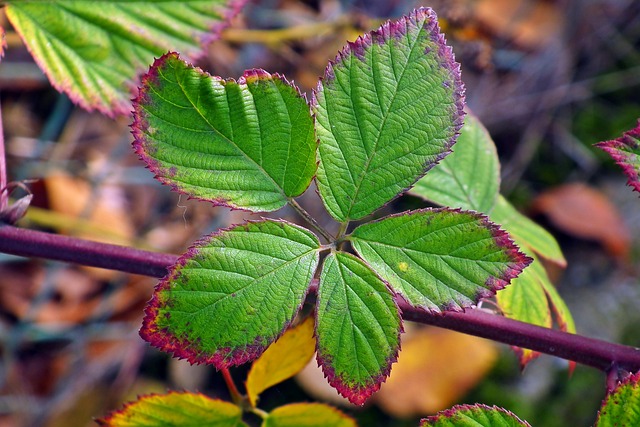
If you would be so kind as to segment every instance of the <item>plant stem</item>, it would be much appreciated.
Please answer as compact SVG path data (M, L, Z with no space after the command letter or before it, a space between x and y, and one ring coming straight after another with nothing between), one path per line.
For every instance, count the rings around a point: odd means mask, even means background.
M342 238L345 234L347 230L349 225L349 221L347 221L342 223L341 222L337 236L337 238L338 240Z
M613 368L633 372L640 371L640 349L541 327L486 313L477 309L470 309L465 312L447 312L440 314L429 313L410 307L406 303L398 302L404 319L440 327L493 340L514 346L522 347L570 360L608 372ZM125 247L89 241L4 225L0 227L0 252L29 257L40 257L156 277L165 276L168 267L179 258L175 255L151 252Z
M7 186L8 182L7 175L6 159L4 134L3 129L1 109L0 112L0 212L4 211L8 206L9 192Z
M288 201L289 205L316 230L330 243L334 241L334 237L315 220L302 206L298 204L296 200L291 197Z
M298 40L313 37L320 36L334 32L339 29L348 25L350 21L348 16L331 22L323 22L313 23L272 30L252 30L246 29L228 28L222 33L221 38L226 41L240 43L260 43L270 45L282 43L288 41Z
M167 274L167 269L177 261L178 255L152 252L121 246L95 242L81 239L14 227L7 225L0 225L0 252L27 257L36 257L102 268L155 277L162 277Z
M224 368L219 372L221 372L228 389L233 402L237 405L242 407L244 402L244 398L237 388L237 387L232 377L228 368Z

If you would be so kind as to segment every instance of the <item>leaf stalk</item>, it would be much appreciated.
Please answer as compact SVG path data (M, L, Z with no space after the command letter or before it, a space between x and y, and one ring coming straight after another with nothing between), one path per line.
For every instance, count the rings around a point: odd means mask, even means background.
M295 200L295 199L291 198L287 200L289 204L297 213L330 243L336 239L323 227Z

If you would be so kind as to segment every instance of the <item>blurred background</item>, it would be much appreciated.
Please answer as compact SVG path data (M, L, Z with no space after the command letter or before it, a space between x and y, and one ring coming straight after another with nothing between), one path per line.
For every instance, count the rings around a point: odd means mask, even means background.
M615 138L635 126L640 114L640 2L629 0L445 0L423 1L255 0L249 3L219 40L212 43L198 65L214 75L238 78L247 67L283 73L309 95L328 62L347 41L419 6L433 7L461 65L469 107L485 124L495 140L502 163L502 192L520 209L548 228L558 239L568 261L567 269L549 271L573 313L580 334L640 346L640 287L638 270L640 250L640 199L625 184L626 178L607 156L591 144ZM213 369L173 360L145 344L137 335L145 302L149 299L156 279L40 260L31 260L0 254L0 427L29 426L85 426L139 394L177 389L198 390L213 396L229 398L223 380ZM130 148L129 118L112 119L76 108L65 95L54 91L17 36L0 15L9 47L0 64L0 93L10 181L24 181L35 197L21 226L163 252L180 253L201 234L251 218L249 214L187 200L155 182ZM342 407L363 426L417 426L419 418L458 403L478 402L506 407L535 426L591 426L604 393L605 378L600 372L579 366L571 376L564 361L543 356L522 371L509 347L437 329L407 325L400 359L379 395L364 408ZM260 407L267 410L284 403L318 399L345 405L325 383L314 362L301 375L263 393ZM317 217L327 219L315 191L308 191L302 202ZM424 202L405 196L386 210L421 207ZM231 371L240 385L245 379L247 367ZM277 214L296 219L285 209Z

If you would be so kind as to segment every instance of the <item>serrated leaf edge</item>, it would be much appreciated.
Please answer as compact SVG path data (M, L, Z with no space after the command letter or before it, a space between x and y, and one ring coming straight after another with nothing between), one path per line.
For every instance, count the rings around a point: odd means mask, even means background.
M478 409L492 411L496 411L512 417L524 426L530 427L529 423L521 419L516 415L510 411L497 406L491 406L483 404L460 404L439 412L435 415L430 416L421 420L420 427L426 427L428 422L432 423L437 422L443 418L451 418L461 411L472 411Z
M216 238L225 233L247 225L267 222L282 223L309 232L318 238L307 229L282 219L273 219L269 218L261 220L251 220L220 229L195 241L178 259L169 269L169 273L161 279L159 283L155 286L154 291L144 310L144 316L142 326L139 332L140 337L156 348L171 355L178 359L184 359L192 364L202 364L213 365L217 370L238 366L258 358L272 342L276 341L290 327L305 301L311 287L311 281L298 306L295 309L293 317L286 322L278 333L269 344L265 345L256 343L242 348L222 348L210 356L202 357L192 342L187 339L179 340L166 329L157 329L153 324L158 315L160 304L158 300L158 292L171 288L171 281L179 274L175 271L184 266L197 253L199 248Z
M631 186L635 192L640 192L640 176L631 164L629 164L629 155L623 152L625 148L638 149L640 146L637 141L640 140L640 119L635 128L628 131L624 132L622 136L616 139L597 143L595 146L602 149L610 155L617 164L621 167L628 178L627 185Z
M402 316L402 311L397 302L397 294L384 279L382 279L366 261L349 253L340 251L343 254L358 260L364 264L385 286L391 297L399 319L399 328L397 331L397 346L395 352L389 357L385 361L384 369L368 383L356 389L350 387L342 381L333 368L330 366L329 357L324 357L319 347L319 339L316 339L316 358L317 362L329 384L336 389L339 394L349 400L352 404L362 406L376 392L380 389L381 385L386 381L390 374L392 365L397 361L401 347L401 342L400 337L404 330L404 324ZM316 307L315 313L316 319L314 327L314 334L318 338L318 326L317 315L318 311ZM316 306L319 307L320 301L320 296L318 292ZM324 263L319 269L324 268Z
M148 102L147 93L147 88L158 80L158 70L170 60L182 61L187 67L192 69L204 77L218 80L223 84L235 83L240 85L250 83L256 80L278 80L290 87L308 104L307 97L293 81L289 81L286 77L278 73L271 74L262 69L251 69L245 70L242 76L237 79L229 78L225 79L211 74L181 58L179 53L170 51L155 59L146 74L142 76L139 90L137 96L132 100L133 108L133 121L130 126L133 137L132 147L139 158L154 175L155 179L161 183L170 187L171 191L186 195L189 200L197 200L211 203L214 206L222 206L237 210L252 212L265 212L263 211L235 205L223 197L215 198L207 198L193 195L189 192L181 189L171 178L178 170L174 167L167 169L160 166L158 161L149 155L143 129L148 129L149 125L144 118L144 109L142 105ZM290 199L278 184L274 182L277 188L281 190L282 197L286 200ZM264 173L265 177L273 180L263 169L261 165L255 163Z
M601 416L606 415L606 413L602 412L605 407L611 398L614 398L615 394L619 391L621 387L630 386L637 386L640 382L640 372L636 373L628 376L622 380L617 382L614 388L609 390L606 395L601 404L594 427L598 427L600 422ZM614 402L615 404L619 404L619 402ZM640 397L637 399L640 400Z
M121 408L110 412L106 416L94 420L98 425L106 427L110 426L113 418L121 414L124 414L131 408L146 400L157 397L162 397L174 395L191 395L201 397L213 402L220 402L235 406L230 402L215 398L212 398L199 392L192 392L171 390L163 394L157 393L153 393L138 395L136 400L125 403Z
M117 102L105 108L98 100L95 106L90 105L74 93L73 86L67 80L59 82L52 80L48 69L40 58L34 55L29 45L25 40L21 32L19 35L31 56L46 76L51 85L58 91L66 94L77 105L89 112L97 111L111 118L121 115L126 116L131 114L130 108L131 104L124 102ZM202 57L206 54L208 45L219 38L223 30L229 26L232 20L248 2L250 0L230 0L224 5L225 11L219 22L215 22L210 28L209 34L196 42L200 45L199 51L189 57L194 61ZM144 71L144 67L137 70L131 78L125 82L125 88L135 99L138 88L142 83L141 75ZM100 99L91 93L89 97L93 99ZM3 37L2 47L6 47L6 42ZM3 50L0 46L0 57L4 54ZM7 6L10 7L12 3L8 2Z
M513 265L508 267L500 277L489 276L485 282L486 288L480 289L473 298L476 302L481 299L493 297L496 292L506 287L514 277L515 278L534 260L522 252L512 239L506 230L502 229L499 225L491 221L487 215L475 211L465 210L458 208L450 208L442 207L440 208L426 208L402 212L390 215L362 225L373 224L391 218L427 212L445 212L465 214L472 216L479 220L481 225L488 229L494 241L499 248L505 249L508 256L513 259ZM414 305L405 299L402 293L394 290L395 294L402 299L409 305L417 309L423 310L432 313L439 313L443 311L454 311L458 312L474 306L476 304L464 304L460 305L456 303L446 305L437 309L421 305ZM349 238L353 233L346 237Z
M440 29L436 13L430 7L421 7L397 20L388 20L376 30L361 35L353 42L348 41L346 46L341 49L333 60L329 61L323 75L318 82L316 88L312 90L310 104L312 111L312 117L316 120L313 112L318 104L316 94L323 91L323 82L329 83L335 78L334 67L347 60L352 54L361 60L365 49L375 43L383 43L391 37L400 37L405 34L404 30L410 20L417 21L424 17L425 21L423 27L432 37L432 41L438 45L438 57L444 59L440 65L447 69L453 77L456 97L455 102L457 113L453 123L454 131L453 135L445 144L443 152L437 155L433 162L425 167L422 174L417 177L412 184L401 190L391 199L375 210L381 209L411 189L417 181L449 154L450 154L463 126L465 113L465 87L461 77L461 65L455 61L455 56L451 47L446 44L446 39ZM333 217L337 219L336 215L325 205ZM320 195L317 185L316 192Z

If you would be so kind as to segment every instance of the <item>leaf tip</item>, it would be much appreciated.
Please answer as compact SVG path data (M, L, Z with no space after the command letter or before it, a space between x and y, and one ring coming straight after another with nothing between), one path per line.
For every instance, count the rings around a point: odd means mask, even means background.
M494 241L497 246L502 249L510 260L509 264L500 277L490 276L487 280L487 284L492 291L492 294L508 285L512 279L518 277L523 270L534 260L522 252L520 250L507 232L496 224L490 221L486 216L482 215L485 223L488 227L492 235Z
M379 390L382 384L386 381L390 374L392 364L397 361L400 348L398 346L393 354L390 355L384 363L382 371L377 375L370 378L361 384L346 381L332 368L330 357L323 355L318 348L317 359L318 365L321 366L323 373L329 384L336 389L339 394L347 399L353 404L359 406L363 406L372 395ZM397 331L400 334L402 327Z
M624 132L622 136L616 139L597 143L595 146L601 149L611 156L614 161L621 167L628 178L627 184L636 192L640 192L640 118L636 127L628 131Z

